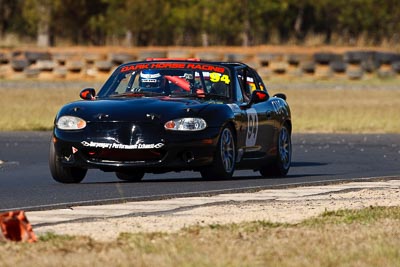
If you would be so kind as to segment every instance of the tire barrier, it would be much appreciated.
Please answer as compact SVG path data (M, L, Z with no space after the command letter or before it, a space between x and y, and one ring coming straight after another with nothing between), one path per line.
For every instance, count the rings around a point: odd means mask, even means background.
M331 69L334 73L345 73L347 68L347 64L343 61L339 60L334 60L336 61L331 61L329 65Z
M53 70L54 78L59 79L65 79L67 76L68 72L67 68L63 66L58 66L60 67L57 67Z
M73 58L73 54L71 53L54 53L52 56L52 58L57 64L61 65L65 65L65 64L68 60Z
M167 56L167 51L142 51L138 53L138 60L146 60L148 58L166 58Z
M246 54L232 53L225 53L223 57L223 61L234 62L245 62L249 57L250 56Z
M16 72L22 72L23 70L29 66L29 61L26 59L14 59L12 60L11 61L11 68Z
M347 74L348 79L353 80L358 80L362 78L363 78L364 74L364 70L362 68L358 67L350 69L349 68L346 72L346 76Z
M167 57L170 58L190 58L192 56L190 52L189 51L181 50L170 50L168 51L167 52Z
M11 212L0 213L0 242L10 241L23 242L27 242L32 243L38 241L27 218L24 211L9 211Z
M278 74L285 74L288 70L289 64L286 62L278 61L274 61L269 64L271 65L269 65L272 72Z
M51 60L38 60L35 67L41 71L51 72L56 66L55 62Z
M95 63L95 67L96 67L98 71L103 72L110 72L113 67L113 63L111 61L103 60L101 61L96 61Z
M293 66L299 66L301 62L305 62L310 60L310 56L306 54L290 54L286 55L286 60L288 63L289 64Z
M377 52L375 55L375 57L376 61L380 64L392 64L392 63L400 60L400 54L393 53L381 52Z
M104 56L100 54L94 53L84 53L83 56L83 58L87 65L88 64L94 64L96 62L104 59Z
M1 53L0 51L0 64L5 64L9 63L9 61L10 59L8 54L4 53Z
M305 77L313 77L317 79L333 79L337 77L346 77L351 80L365 79L372 77L383 79L389 79L400 78L400 53L396 53L377 50L354 50L339 52L319 51L315 48L297 48L294 53L290 50L286 51L284 47L276 47L270 51L265 48L246 48L242 50L227 47L207 48L188 48L180 49L176 48L157 48L153 50L149 48L131 50L119 48L114 50L104 48L100 52L90 48L76 48L74 52L59 49L53 51L16 50L6 49L0 50L0 78L5 79L103 79L113 71L117 65L136 60L145 60L149 58L197 58L208 61L218 61L243 62L258 70L265 77L286 76L298 78Z
M75 60L71 61L67 61L66 66L67 70L73 73L77 73L81 72L85 65L83 61L78 60Z
M30 63L30 64L34 64L35 63L39 60L50 60L51 58L51 57L50 53L46 52L33 52L27 51L23 53L25 57Z
M279 53L258 53L256 56L259 61L261 66L267 67L273 62L279 62L283 61L284 55L285 54Z
M395 72L391 69L379 69L378 71L377 69L377 74L379 78L384 79L389 79L394 77L395 76Z
M394 72L398 74L400 74L400 61L396 61L398 62L391 63L393 64L391 65Z
M136 59L132 54L124 53L110 53L109 56L109 60L116 66L127 62L132 61Z
M360 64L363 62L373 59L376 52L372 51L349 51L344 53L344 61L350 64Z
M311 74L315 73L315 70L316 66L315 62L309 61L305 61L307 62L301 62L300 67L301 71L307 74Z
M218 52L208 51L200 51L194 54L195 59L196 58L199 58L208 61L220 61L222 59L220 54Z
M316 52L318 53L314 53L314 62L319 63L317 64L328 65L333 61L342 59L341 58L341 55L336 54L332 53L320 52Z

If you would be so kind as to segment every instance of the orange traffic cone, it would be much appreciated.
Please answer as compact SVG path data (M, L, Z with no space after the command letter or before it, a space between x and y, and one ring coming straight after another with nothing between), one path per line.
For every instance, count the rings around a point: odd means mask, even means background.
M33 231L31 226L26 217L24 211L12 211L0 214L0 241L10 240L13 241L17 241L28 242L32 243L38 241Z

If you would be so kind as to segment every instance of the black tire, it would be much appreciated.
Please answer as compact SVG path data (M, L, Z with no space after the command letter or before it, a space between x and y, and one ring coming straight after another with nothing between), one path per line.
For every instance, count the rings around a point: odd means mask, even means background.
M381 52L377 52L375 55L375 59L381 64L392 64L392 63L397 61L400 60L400 54L395 53Z
M26 51L24 54L25 54L25 58L32 64L37 62L39 60L51 60L51 54L46 52L27 51Z
M61 183L79 183L85 178L87 171L87 169L80 168L78 167L71 167L63 166L57 159L57 157L55 151L54 145L52 142L50 145L49 166L51 174L54 180Z
M334 61L330 62L330 67L333 72L338 73L344 73L346 72L347 64L345 62L341 61Z
M348 69L346 72L347 77L352 80L362 79L361 78L363 77L364 73L363 69L359 68L361 69Z
M215 151L213 163L211 165L204 168L200 171L201 174L204 179L212 180L223 179L227 179L231 178L233 174L235 169L236 155L236 144L235 137L232 130L229 126L223 127L223 129L219 138L216 151Z
M95 65L97 69L98 70L102 72L108 72L112 69L113 65L111 61L101 60L100 61L96 61L95 64Z
M29 61L25 59L15 59L11 60L11 66L13 70L17 72L21 72L26 68L29 66Z
M128 172L117 172L115 173L118 179L125 181L137 182L141 181L144 176L145 173L142 171L132 171Z
M246 60L247 56L246 54L236 53L226 53L224 56L224 61L233 62L242 62Z
M319 63L317 64L327 65L331 62L335 60L341 59L340 58L340 56L336 54L332 53L320 52L314 54L314 62Z
M388 79L393 78L395 77L395 73L394 71L390 69L391 70L378 70L377 72L377 76L381 79Z
M344 61L350 64L360 64L363 62L368 61L374 58L376 52L370 51L349 51L344 54Z
M132 61L135 59L134 55L127 53L112 53L109 55L109 59L113 64L118 65L128 62Z
M291 163L292 146L291 141L291 134L287 126L283 125L279 133L278 140L277 139L278 152L277 156L275 160L272 164L267 164L260 167L260 172L263 177L282 177L286 176L289 170Z
M306 61L305 62L301 62L300 65L300 69L305 73L311 74L315 73L315 69L316 67L314 62Z
M78 60L71 60L67 62L66 65L67 70L74 73L78 73L81 72L85 65L86 64L82 61Z
M141 60L146 60L148 58L165 58L167 55L166 51L140 51L138 54L138 59Z
M392 65L392 69L395 73L399 74L400 72L400 61L396 61L398 62L394 62Z
M0 64L5 64L9 63L10 59L10 58L9 54L3 53L0 52Z

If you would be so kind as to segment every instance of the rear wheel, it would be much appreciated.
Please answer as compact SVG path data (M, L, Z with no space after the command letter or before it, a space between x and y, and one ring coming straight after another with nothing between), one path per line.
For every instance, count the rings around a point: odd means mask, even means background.
M117 172L115 173L118 179L119 178L121 180L128 181L137 182L141 181L144 176L145 173L141 171L132 171L128 172Z
M51 174L54 180L61 183L79 183L85 178L87 171L87 169L85 169L77 167L71 167L63 166L57 159L57 157L55 151L54 145L52 142L50 145L49 166Z
M236 152L235 141L233 133L230 127L225 127L222 131L217 145L217 149L214 156L214 160L212 165L206 167L200 171L203 178L208 179L227 179L231 178L235 169Z
M286 124L281 129L279 133L277 144L278 149L278 153L275 160L272 164L268 164L264 166L261 166L260 172L262 176L267 177L275 176L280 177L286 176L289 170L291 163L292 146L291 141L291 135Z

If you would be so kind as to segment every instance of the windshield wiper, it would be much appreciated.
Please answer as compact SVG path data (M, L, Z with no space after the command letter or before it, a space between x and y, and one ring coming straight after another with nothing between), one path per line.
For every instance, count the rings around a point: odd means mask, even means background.
M221 99L228 99L228 97L227 96L213 93L206 93L205 96L206 98L210 99L214 98Z
M127 92L119 94L113 94L109 96L112 97L133 97L150 96L164 96L165 94L166 93L155 92L145 91L141 91L139 92Z
M174 93L176 94L171 94L172 97L188 97L188 98L192 97L206 99L214 99L212 98L221 99L227 99L227 97L219 94L207 93L192 93L188 94L186 93Z

